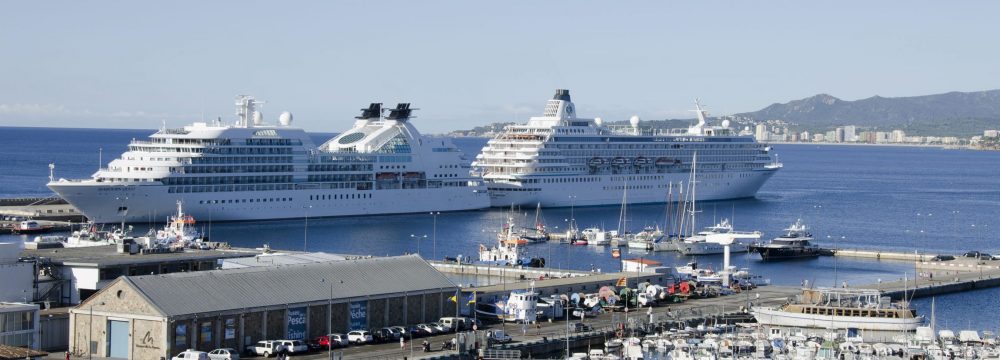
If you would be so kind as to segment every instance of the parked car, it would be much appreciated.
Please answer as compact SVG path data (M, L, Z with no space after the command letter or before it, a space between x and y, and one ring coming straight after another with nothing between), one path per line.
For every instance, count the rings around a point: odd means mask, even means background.
M348 332L347 337L349 342L355 344L362 344L371 343L373 340L372 334L366 330L356 330Z
M951 255L938 255L931 258L930 261L948 261L955 260L955 257Z
M211 360L239 360L240 358L238 353L235 349L229 348L223 348L219 349L216 349L208 353L208 358Z
M510 335L506 333L502 330L491 330L487 332L487 337L491 342L505 344L503 343L508 343L512 341L512 339Z
M482 326L478 319L471 318L467 317L443 317L437 322L443 325L449 326L451 328L455 330L468 330L472 329L475 324L478 328Z
M434 322L430 323L427 324L434 329L436 333L445 333L449 332L453 329L449 326Z
M428 324L419 324L415 326L415 327L423 333L421 334L425 336L429 335L433 335L437 333L437 330L433 327Z
M172 357L172 360L209 360L208 354L204 352L189 349L184 351L180 353L176 356Z
M287 353L292 354L300 354L305 353L309 351L308 345L304 342L299 340L279 340L278 342L282 345Z
M967 252L962 256L967 257L979 258L981 253L980 251L971 251Z
M427 335L425 334L427 333L413 326L394 326L390 328L395 330L393 331L398 331L404 337L408 339L412 338L416 338Z
M372 329L371 332L373 339L374 343L383 343L393 341L398 339L394 334L389 328L383 328L379 329Z
M979 260L994 260L997 258L987 253L980 253L978 257Z
M385 329L388 329L392 334L393 338L397 340L405 335L405 328L396 326L398 327L389 327Z
M321 350L324 349L344 347L349 344L347 340L346 335L340 334L330 334L326 335L323 335L316 338L310 344L313 349Z
M265 341L259 341L255 344L247 347L248 352L254 355L266 357L270 357L272 355L277 355L283 347L279 341L263 340Z
M588 332L592 330L592 328L590 325L580 322L574 324L575 333L576 332Z

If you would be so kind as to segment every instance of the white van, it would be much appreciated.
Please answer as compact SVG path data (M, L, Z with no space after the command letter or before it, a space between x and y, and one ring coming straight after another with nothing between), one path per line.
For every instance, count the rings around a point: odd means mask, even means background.
M467 330L471 330L474 323L478 323L476 319L465 317L442 317L438 322L439 324L447 326L456 331Z

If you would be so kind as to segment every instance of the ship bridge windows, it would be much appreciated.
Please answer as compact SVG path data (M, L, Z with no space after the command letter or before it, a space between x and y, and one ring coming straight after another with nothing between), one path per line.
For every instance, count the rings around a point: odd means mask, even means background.
M379 153L395 154L411 153L411 147L406 138L402 133L400 133L390 139L385 143L377 150L374 152Z

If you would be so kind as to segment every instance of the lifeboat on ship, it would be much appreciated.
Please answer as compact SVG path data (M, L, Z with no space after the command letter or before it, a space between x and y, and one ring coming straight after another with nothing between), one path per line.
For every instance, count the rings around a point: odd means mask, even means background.
M616 157L611 161L611 165L618 167L625 166L629 164L629 160L627 158L621 157Z
M397 173L391 172L383 172L377 174L376 177L377 180L396 180L398 175Z
M678 159L676 159L665 157L659 157L655 162L656 165L661 166L667 166L679 164L682 162Z
M592 167L598 167L603 165L607 162L602 158L598 157L593 157L595 158L591 158L588 162L588 165Z
M646 157L638 157L634 160L634 164L638 166L644 166L652 164L652 160Z

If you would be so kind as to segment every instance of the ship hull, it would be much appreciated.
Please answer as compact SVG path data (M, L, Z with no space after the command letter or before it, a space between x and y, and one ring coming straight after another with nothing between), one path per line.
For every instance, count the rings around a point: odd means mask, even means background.
M676 245L679 252L683 255L702 255L723 254L725 250L723 245L714 243L701 242L695 243L689 243L681 242ZM747 252L748 250L747 246L739 243L730 244L730 253L738 253Z
M924 318L920 317L899 319L889 318L879 318L848 316L831 316L825 315L792 313L770 308L759 308L754 310L753 314L758 323L767 326L773 326L803 328L834 329L852 329L882 331L915 331L921 324Z
M540 180L549 179L556 182L518 183L491 181L487 176L491 207L508 207L512 205L554 207L620 205L624 186L628 185L628 200L631 204L654 203L665 203L671 183L676 200L679 183L687 184L691 175L687 173L661 173L657 174L613 175L587 175L556 177L532 177ZM764 170L703 173L698 173L697 201L714 201L754 197L766 181L775 173L777 169ZM572 181L581 179L585 181Z
M467 187L441 188L373 190L364 192L348 189L284 190L262 192L168 193L166 185L111 185L86 182L65 182L48 183L49 188L79 210L93 222L102 223L166 222L169 216L176 211L176 201L184 201L184 211L200 221L241 221L287 219L314 217L334 217L416 213L436 211L462 211L489 208L489 199L485 189L471 189Z
M793 248L774 248L763 246L751 246L750 251L755 252L760 254L763 261L776 261L802 259L817 258L820 254L819 249Z

